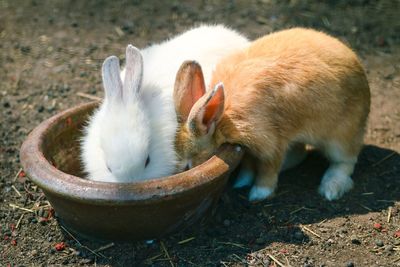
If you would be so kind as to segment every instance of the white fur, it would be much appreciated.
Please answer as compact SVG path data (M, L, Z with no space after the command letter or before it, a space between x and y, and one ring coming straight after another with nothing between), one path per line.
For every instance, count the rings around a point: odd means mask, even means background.
M330 201L338 199L342 196L347 192L350 191L353 186L353 182L350 176L352 175L357 159L352 157L348 157L337 143L333 142L326 145L325 149L325 153L330 162L330 165L328 169L324 174L319 187L319 193L323 196Z
M176 73L183 61L188 60L196 60L202 65L206 82L210 81L212 71L219 59L235 50L240 49L248 45L248 40L236 32L226 28L220 24L215 26L200 26L162 43L153 45L141 51L143 58L143 79L133 100L127 102L125 106L108 100L108 94L106 89L106 99L90 120L85 132L82 142L82 160L89 179L110 182L126 182L159 177L172 174L175 170L177 159L174 147L174 143L177 121L172 96ZM124 86L127 82L125 75L131 70L123 70L120 78L125 79ZM150 162L145 169L146 156L150 155ZM140 68L136 56L135 59L134 69ZM115 165L111 167L118 170L109 171L106 165ZM130 81L132 87L136 86L134 82ZM104 85L109 81L105 78Z
M349 191L353 186L353 182L349 175L340 167L333 166L329 168L325 173L321 181L319 188L319 193L323 196L330 201L338 199L345 193Z
M249 201L260 201L265 199L271 196L273 193L275 189L275 188L264 187L264 186L253 185L250 191L249 196Z
M347 192L351 190L353 186L353 182L351 178L357 158L347 156L340 144L334 141L329 141L321 143L318 142L306 134L296 137L296 142L305 143L309 144L322 151L331 164L324 174L321 180L321 183L318 189L318 192L329 201L336 200L343 196ZM299 156L301 156L300 152Z

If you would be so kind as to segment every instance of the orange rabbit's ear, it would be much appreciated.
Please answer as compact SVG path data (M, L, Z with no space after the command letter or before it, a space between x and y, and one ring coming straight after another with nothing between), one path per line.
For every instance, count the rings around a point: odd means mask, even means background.
M197 136L212 135L214 132L216 124L218 123L222 116L224 111L224 105L225 99L224 88L222 83L218 83L212 90L207 91L205 95L200 98L194 105L191 110L188 118L188 122L189 130L193 132Z
M174 91L174 98L175 108L178 116L178 120L183 122L187 121L190 111L195 103L199 99L204 95L205 91L205 84L203 74L201 67L198 62L192 61L185 61L181 66L177 73L175 82Z

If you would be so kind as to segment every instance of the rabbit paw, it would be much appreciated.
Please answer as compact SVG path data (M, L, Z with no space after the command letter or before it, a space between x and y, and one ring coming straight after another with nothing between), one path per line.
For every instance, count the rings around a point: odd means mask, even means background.
M233 186L235 188L240 188L251 185L254 178L254 173L248 170L245 170L241 169Z
M353 187L353 182L351 178L347 175L339 171L331 169L326 172L323 177L320 185L318 190L320 194L330 201L339 199L341 197Z
M260 186L254 185L251 189L249 195L249 201L253 202L256 201L260 201L272 196L273 192L274 194L274 189L269 187Z

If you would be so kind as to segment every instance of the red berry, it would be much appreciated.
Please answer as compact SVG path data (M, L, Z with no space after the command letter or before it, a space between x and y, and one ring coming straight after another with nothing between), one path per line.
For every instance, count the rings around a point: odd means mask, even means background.
M400 238L400 229L398 232L397 230L394 234L395 239L396 238Z
M289 253L288 252L288 250L286 249L282 249L281 248L280 253L285 254Z
M60 251L64 250L66 246L64 242L59 242L61 243L58 243L55 245L55 249L58 251Z
M382 225L379 223L374 223L373 227L375 228L373 229L380 230L382 229Z

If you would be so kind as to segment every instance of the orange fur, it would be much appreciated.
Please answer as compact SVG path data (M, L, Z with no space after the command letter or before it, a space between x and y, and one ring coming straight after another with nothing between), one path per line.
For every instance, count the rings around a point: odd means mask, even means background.
M276 187L278 174L286 151L291 144L296 143L310 144L322 150L332 162L339 164L340 160L335 155L335 145L345 158L356 158L363 144L363 136L370 105L370 91L364 71L357 57L353 51L338 40L326 34L309 29L295 28L267 35L253 42L248 48L226 57L218 63L212 77L211 88L221 81L224 85L225 97L225 105L222 117L218 119L214 133L208 138L200 138L193 134L187 123L182 122L179 127L176 139L176 150L182 158L191 158L195 165L209 157L217 147L226 142L243 145L258 161L256 185L272 188Z

